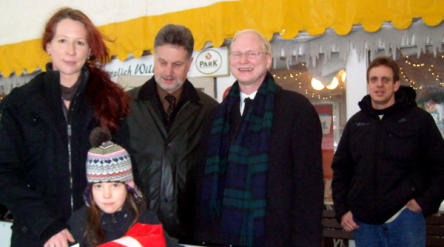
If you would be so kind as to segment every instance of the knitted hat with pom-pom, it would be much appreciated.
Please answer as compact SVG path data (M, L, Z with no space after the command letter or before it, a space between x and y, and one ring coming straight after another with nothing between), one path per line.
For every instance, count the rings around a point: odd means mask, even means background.
M88 152L86 166L87 183L112 182L125 182L133 179L132 168L130 157L127 151L122 147L112 142L111 141L111 135L107 129L98 127L93 130L90 135L90 142L93 147Z

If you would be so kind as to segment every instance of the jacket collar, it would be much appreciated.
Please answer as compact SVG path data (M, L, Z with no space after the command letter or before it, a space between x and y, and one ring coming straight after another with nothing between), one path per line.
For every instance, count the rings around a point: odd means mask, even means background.
M106 213L102 212L101 222L107 224L112 223L116 223L112 221L115 221L122 222L123 219L126 219L130 217L129 210L124 206L121 210L111 214Z
M137 96L137 99L142 100L150 100L157 99L155 98L158 97L156 86L157 88L157 84L153 75L150 80L149 80L141 86L140 90ZM192 84L187 78L183 85L183 90L182 92L181 101L185 101L189 100L197 103L200 102L200 98L197 91Z
M50 82L49 85L48 85L52 95L57 95L60 99L61 95L60 80L60 75L59 71L53 70L52 67L52 63L47 63L46 66L46 70L47 80L45 80ZM79 84L78 92L83 92L88 80L90 76L89 70L87 66L83 66L81 72L79 80L80 80L80 86Z
M402 111L411 108L416 107L416 103L415 98L416 98L416 94L412 88L410 87L405 86L401 86L397 92L395 94L395 104L385 109L385 114L391 114L395 112ZM376 110L372 108L370 95L367 95L363 97L363 98L359 103L359 108L360 106L361 110L367 113L372 115L377 116Z
M51 64L47 64L47 71L44 75L44 86L45 90L43 90L48 106L51 107L52 111L55 115L54 118L64 118L62 107L61 93L60 80L60 76L59 71L52 70ZM84 93L87 82L89 79L89 70L87 66L82 67L82 72L80 76L80 84L77 90L76 94L72 100L73 102L78 100L79 96Z

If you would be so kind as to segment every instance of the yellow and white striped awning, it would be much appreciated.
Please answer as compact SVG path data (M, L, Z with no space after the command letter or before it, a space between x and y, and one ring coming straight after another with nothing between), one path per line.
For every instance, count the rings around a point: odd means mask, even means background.
M152 50L155 35L162 26L168 23L182 24L189 27L195 36L195 49L202 49L207 41L219 47L226 38L231 38L237 30L248 28L256 29L271 39L274 33L278 33L285 39L293 38L301 31L306 31L312 35L319 35L329 28L333 28L338 35L345 35L349 33L353 25L360 24L366 32L373 32L379 30L383 22L390 21L395 28L402 29L408 28L414 18L422 18L425 25L434 26L440 24L444 16L444 0L280 0L159 0L134 0L130 1L118 0L41 0L37 1L23 0L1 0L0 5L0 72L3 77L7 77L13 73L17 75L44 67L49 58L41 48L40 39L45 22L57 9L66 6L80 9L89 16L100 29L112 42L107 44L111 54L124 61L130 53L135 57L141 56L144 50Z

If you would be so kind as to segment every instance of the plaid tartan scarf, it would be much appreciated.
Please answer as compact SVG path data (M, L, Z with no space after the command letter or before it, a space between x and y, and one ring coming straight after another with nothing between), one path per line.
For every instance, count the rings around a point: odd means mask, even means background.
M207 157L205 165L202 196L203 215L218 220L221 233L225 240L235 245L246 246L259 246L264 244L264 221L266 206L266 177L269 161L269 146L273 116L274 96L278 88L271 75L267 74L266 78L258 90L252 105L249 109L238 127L237 133L230 141L230 129L237 126L230 126L230 118L233 106L237 106L240 99L240 92L238 82L233 85L226 98L217 112L217 117L213 123L208 141Z

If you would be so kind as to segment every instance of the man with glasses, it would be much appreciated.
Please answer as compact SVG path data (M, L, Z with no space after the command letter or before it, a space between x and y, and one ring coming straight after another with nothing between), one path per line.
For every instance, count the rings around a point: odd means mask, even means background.
M306 98L299 94L285 90L277 85L268 70L272 63L271 48L267 39L254 30L244 30L237 33L233 38L230 49L230 61L231 71L237 79L222 104L216 108L203 132L204 161L200 165L198 213L196 235L199 241L210 245L237 246L320 246L322 233L321 222L323 202L323 186L321 144L322 132L319 118L314 108Z

